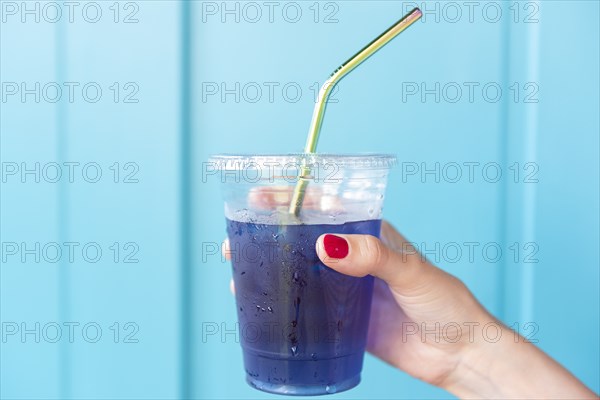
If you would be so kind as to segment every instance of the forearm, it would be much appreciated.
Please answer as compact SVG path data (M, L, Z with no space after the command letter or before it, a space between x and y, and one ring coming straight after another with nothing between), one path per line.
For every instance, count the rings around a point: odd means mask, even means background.
M559 364L535 346L503 325L498 323L501 328L501 336L497 342L483 340L477 341L466 348L459 364L445 388L452 393L460 398L519 399L598 399L596 395Z

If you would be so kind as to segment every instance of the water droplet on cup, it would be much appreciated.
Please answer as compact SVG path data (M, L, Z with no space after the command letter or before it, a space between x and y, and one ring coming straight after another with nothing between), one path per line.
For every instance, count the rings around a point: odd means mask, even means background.
M337 392L337 389L335 385L327 385L325 389L328 394L333 394Z
M297 356L298 352L298 350L297 346L292 346L291 349L290 349L293 356Z

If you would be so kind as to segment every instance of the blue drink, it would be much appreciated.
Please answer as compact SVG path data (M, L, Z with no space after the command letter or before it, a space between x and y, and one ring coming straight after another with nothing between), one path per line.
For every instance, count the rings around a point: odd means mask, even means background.
M359 384L366 343L373 287L373 277L357 278L343 275L325 266L317 257L315 246L318 237L323 233L364 234L379 236L381 224L379 219L331 225L324 224L274 225L243 222L227 219L227 228L232 254L233 275L236 289L236 300L247 381L256 388L264 391L282 394L313 395L341 392Z
M219 155L203 166L203 178L213 177L221 182L232 260L240 335L247 381L252 387L272 393L295 395L314 395L341 392L359 384L366 344L373 288L373 277L356 278L340 274L321 263L316 253L316 240L324 233L380 235L385 190L389 172L396 162L395 156L380 154L346 155L303 153L282 155ZM301 199L294 194L300 181L306 191Z

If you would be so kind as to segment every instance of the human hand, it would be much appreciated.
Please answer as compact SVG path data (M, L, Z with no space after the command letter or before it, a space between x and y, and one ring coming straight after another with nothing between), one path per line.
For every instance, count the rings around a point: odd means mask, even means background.
M340 260L327 255L328 238L324 234L317 242L317 253L324 264L344 274L361 277L370 274L376 276L368 339L368 351L385 361L415 377L437 386L446 387L454 378L453 373L457 370L475 335L487 323L496 323L495 319L485 311L462 282L453 276L432 265L424 258L386 221L382 222L381 240L369 235L334 235L346 241L348 246L348 255ZM466 335L464 329L471 329Z
M415 377L445 389L462 398L597 398L597 396L559 364L521 336L507 328L486 311L460 280L430 263L389 224L383 221L380 240L371 235L321 235L316 244L317 253L324 264L341 273L359 277L369 275L376 276L368 339L368 350L376 356Z

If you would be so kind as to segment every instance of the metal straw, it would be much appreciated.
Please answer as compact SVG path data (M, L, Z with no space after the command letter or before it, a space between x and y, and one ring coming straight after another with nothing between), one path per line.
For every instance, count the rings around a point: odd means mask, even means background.
M333 72L320 89L317 101L314 110L304 153L315 153L328 98L333 89L341 79L411 25L422 17L422 13L419 8L415 8L345 62ZM296 185L289 208L289 212L295 216L298 216L304 199L306 188L309 181L310 169L304 157L298 181Z

